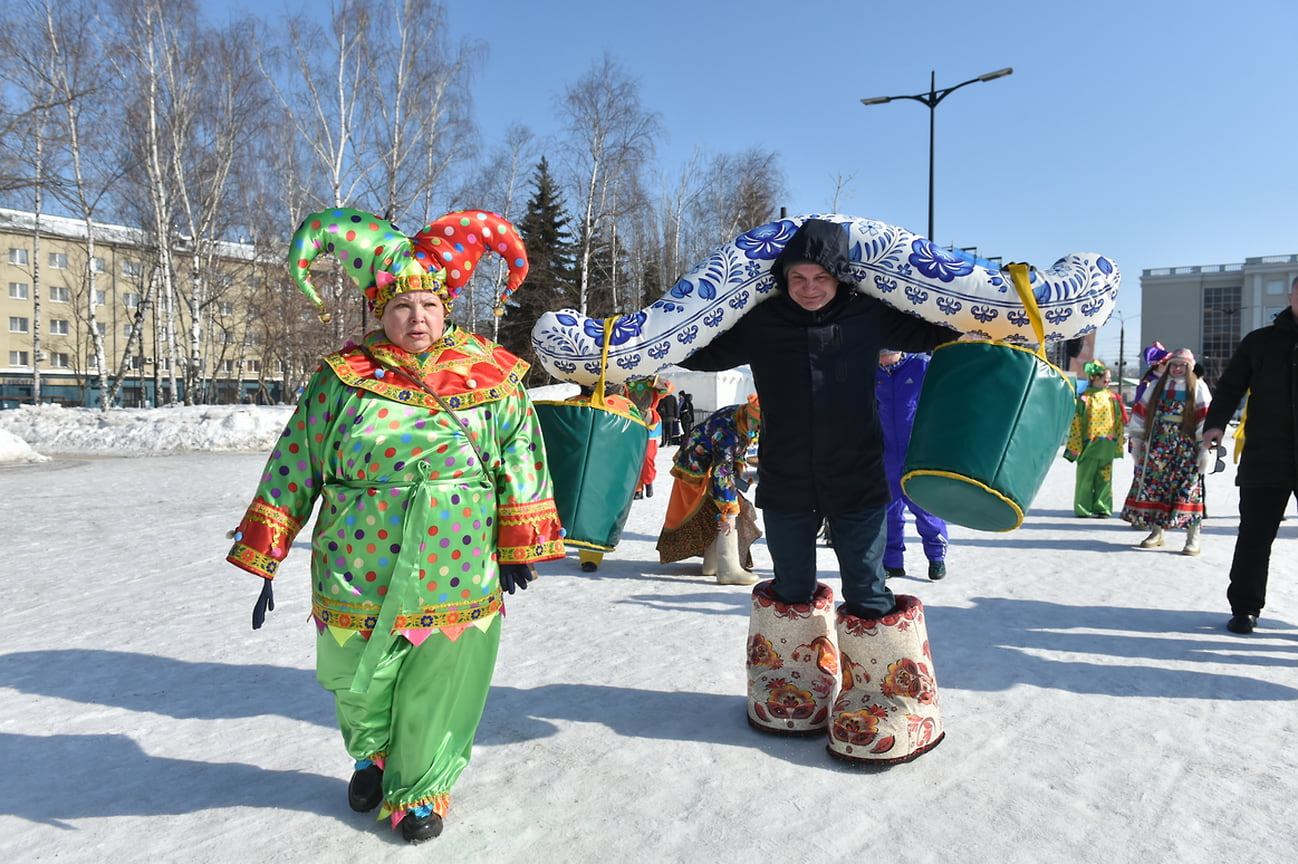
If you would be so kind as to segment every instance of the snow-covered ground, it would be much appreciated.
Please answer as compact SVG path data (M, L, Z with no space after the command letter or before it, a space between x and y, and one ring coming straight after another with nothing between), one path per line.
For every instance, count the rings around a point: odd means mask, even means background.
M1225 583L1237 526L1233 466L1210 478L1203 555L1182 557L1180 532L1160 551L1134 548L1142 535L1118 520L1078 520L1071 512L1073 467L1059 459L1021 529L1001 535L953 527L947 580L894 579L893 586L925 601L947 737L932 753L891 769L855 768L829 758L822 740L770 738L746 726L744 704L748 588L714 585L690 562L658 565L654 545L668 497L670 450L660 452L657 495L636 503L622 543L595 574L582 574L574 558L541 566L541 580L509 601L501 657L472 763L457 786L443 836L416 848L345 804L350 766L334 724L330 697L315 683L305 542L300 541L277 580L277 607L259 632L249 629L256 580L223 562L228 540L289 408L225 407L96 412L51 408L0 411L0 516L5 527L1 570L11 598L0 631L0 862L323 862L405 860L512 862L734 861L1279 862L1298 860L1292 803L1298 794L1298 669L1298 519L1289 516L1274 547L1269 605L1256 635L1226 633ZM1130 461L1121 461L1114 481L1120 497L1130 481ZM769 556L761 542L754 547L759 573L770 576ZM824 549L821 567L834 587L832 551ZM908 565L923 566L916 538Z

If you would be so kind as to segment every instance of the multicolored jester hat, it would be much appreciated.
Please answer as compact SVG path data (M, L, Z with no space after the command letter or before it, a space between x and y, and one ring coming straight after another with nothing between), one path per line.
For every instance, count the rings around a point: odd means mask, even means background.
M428 290L440 295L448 311L472 276L480 259L489 251L495 251L508 264L509 278L494 307L494 314L502 316L505 303L523 281L529 269L525 248L516 228L501 215L483 210L458 210L444 215L409 238L390 222L358 209L339 207L308 214L292 237L288 257L289 273L303 293L316 305L320 319L326 323L332 318L311 280L309 265L321 254L332 253L362 290L374 315L380 316L391 297L410 290Z

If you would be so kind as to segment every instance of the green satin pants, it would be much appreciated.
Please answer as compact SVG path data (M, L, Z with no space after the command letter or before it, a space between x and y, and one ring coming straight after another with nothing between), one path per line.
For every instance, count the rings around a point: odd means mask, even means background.
M337 719L349 755L358 760L385 754L383 788L387 812L413 808L447 795L470 760L472 743L484 708L496 662L502 616L496 614L485 632L470 626L453 642L441 634L432 634L418 647L401 637L394 637L365 694L350 691L355 670L368 641L354 636L341 646L327 631L319 635L317 647L317 677L322 686L334 694ZM437 811L444 812L445 798Z

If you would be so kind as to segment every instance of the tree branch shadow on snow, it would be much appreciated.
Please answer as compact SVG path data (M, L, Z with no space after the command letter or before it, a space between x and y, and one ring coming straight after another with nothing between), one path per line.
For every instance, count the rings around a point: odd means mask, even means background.
M1185 698L1219 700L1291 701L1298 697L1298 689L1250 676L1249 667L1298 668L1298 638L1291 624L1270 619L1266 622L1269 635L1260 629L1256 637L1244 639L1225 632L1221 614L1190 610L1169 610L1061 604L1030 600L976 597L972 608L926 606L928 630L940 686L979 691L1003 690L1022 684L1071 692L1142 698ZM1204 668L1174 668L1171 664L1213 664L1226 671ZM1095 659L1075 659L1077 655L1089 655ZM1292 656L1274 656L1283 650Z
M0 681L19 691L88 704L103 705L183 719L211 720L275 715L328 728L336 727L332 697L318 685L314 671L265 664L246 665L212 662L190 662L156 655L96 649L59 649L0 654Z
M14 770L0 792L0 812L68 831L81 830L66 820L126 816L176 815L232 807L256 807L277 810L297 810L350 822L349 811L344 810L345 780L299 771L272 770L248 764L207 762L149 755L129 736L122 734L63 734L44 736L0 733L0 757L8 766L27 766L20 774ZM334 810L326 802L338 802Z

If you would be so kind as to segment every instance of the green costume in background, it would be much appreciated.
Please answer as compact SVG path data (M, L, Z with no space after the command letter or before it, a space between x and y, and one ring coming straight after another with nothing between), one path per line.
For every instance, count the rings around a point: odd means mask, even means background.
M1108 388L1108 369L1101 364L1092 360L1083 367L1088 376L1088 388L1077 399L1077 405L1063 457L1077 464L1074 503L1075 515L1079 517L1107 517L1112 515L1112 462L1122 456L1127 411L1120 398Z

